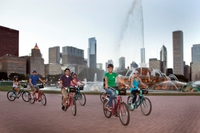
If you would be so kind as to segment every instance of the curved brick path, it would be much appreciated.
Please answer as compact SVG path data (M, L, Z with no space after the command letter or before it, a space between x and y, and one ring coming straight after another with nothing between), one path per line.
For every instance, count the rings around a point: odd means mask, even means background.
M127 133L131 132L138 133L136 132L145 133L200 133L200 96L148 96L152 102L153 106L152 113L148 116L143 116L139 108L133 112L131 112L131 120L128 126L123 126L120 122L119 117L111 117L110 119L106 118L103 114L102 108L102 104L99 99L99 95L86 95L87 99L87 102L85 106L80 106L79 102L77 107L78 111L76 116L72 116L71 110L67 110L67 112L61 111L60 96L62 95L56 94L46 94L48 101L47 106L44 106L40 103L36 103L32 105L28 103L23 102L21 98L12 102L8 101L6 97L6 92L0 92L0 133L67 133L116 133L120 133L124 132ZM126 100L126 96L124 96L122 100Z

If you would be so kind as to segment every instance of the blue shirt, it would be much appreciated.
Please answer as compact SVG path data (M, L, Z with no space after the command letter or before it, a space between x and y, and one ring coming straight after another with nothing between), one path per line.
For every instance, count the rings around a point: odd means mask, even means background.
M28 78L30 78L33 85L36 85L38 80L40 77L37 75L33 76L35 75L32 75Z
M139 86L140 80L139 78L138 81L134 78L133 83L134 88L130 88L130 91L137 90Z

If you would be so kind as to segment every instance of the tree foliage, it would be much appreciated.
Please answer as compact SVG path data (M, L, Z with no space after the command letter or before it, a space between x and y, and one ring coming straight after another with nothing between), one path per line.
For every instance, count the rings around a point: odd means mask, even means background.
M7 73L5 72L0 72L0 80L8 80Z

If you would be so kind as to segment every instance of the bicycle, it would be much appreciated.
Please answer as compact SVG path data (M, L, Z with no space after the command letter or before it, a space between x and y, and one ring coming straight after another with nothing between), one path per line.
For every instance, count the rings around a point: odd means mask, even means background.
M76 91L74 96L76 101L77 100L78 100L80 104L80 105L84 106L86 103L86 98L85 94L81 93L81 91L79 91L84 89L84 86L80 85L82 86L79 86L75 87L77 91Z
M146 116L147 116L151 113L152 107L151 101L146 97L145 98L144 94L148 94L148 90L150 89L138 89L139 91L139 96L137 100L136 100L134 104L132 102L134 96L132 96L134 95L128 96L127 101L127 105L128 103L129 109L130 111L134 111L134 109L136 109L140 106L142 114ZM147 112L144 110L147 109Z
M28 97L29 93L28 91L25 91L23 86L21 86L20 89L20 91L18 95L15 93L18 93L14 90L11 90L7 92L7 98L9 101L13 101L17 98L18 100L21 95L24 102L28 102L29 101Z
M73 93L76 93L76 88L75 87L71 87L67 88L63 87L67 90L65 91L68 91L68 97L66 103L66 107L64 111L66 111L71 105L72 113L74 116L75 116L77 112L77 109L75 97L73 97ZM61 101L63 101L63 97L62 95Z
M128 107L126 104L126 103L123 102L122 99L121 95L126 95L126 89L117 89L115 90L117 95L116 97L115 95L115 98L113 100L111 111L108 109L108 105L109 99L107 98L104 100L103 105L103 110L105 117L109 118L113 115L117 116L118 114L119 116L119 118L121 122L124 126L127 126L129 123L130 119L130 115Z
M33 92L30 92L28 96L29 96L29 103L33 104L37 101L41 102L38 100L41 100L42 105L45 106L47 104L47 100L45 94L40 90L39 89L42 88L43 88L43 85L36 85L33 87L37 88L38 88L38 89L38 90L33 96ZM36 93L41 93L40 99L38 96L36 96Z

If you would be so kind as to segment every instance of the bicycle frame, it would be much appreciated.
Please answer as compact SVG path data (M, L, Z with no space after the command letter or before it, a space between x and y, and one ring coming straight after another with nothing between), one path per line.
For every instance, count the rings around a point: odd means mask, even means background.
M73 93L71 91L68 95L69 103L67 99L66 104L66 105L68 108L71 104L73 99Z
M112 111L112 115L115 115L119 109L119 106L121 102L121 96L119 95L117 96L113 99L114 101L115 102L116 99L117 103L114 103L113 107Z

